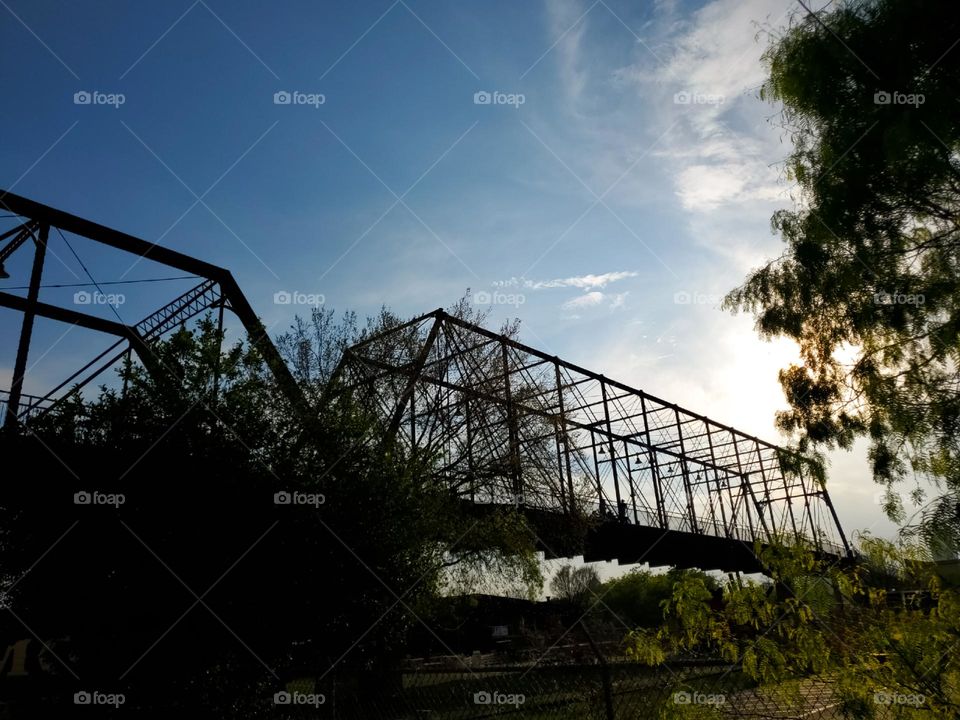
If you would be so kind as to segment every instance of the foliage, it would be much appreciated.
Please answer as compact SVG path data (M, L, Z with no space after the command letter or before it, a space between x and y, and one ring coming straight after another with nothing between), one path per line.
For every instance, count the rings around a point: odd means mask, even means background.
M598 593L603 599L602 607L624 623L632 627L649 628L658 627L663 621L663 602L671 598L675 584L683 579L694 577L702 579L705 588L713 594L719 587L715 580L701 571L690 569L671 569L668 573L654 574L646 570L636 569L620 577L605 582Z
M121 684L134 705L148 697L147 705L222 707L222 698L231 695L236 717L256 716L261 698L281 689L280 680L298 668L382 674L397 667L408 629L455 580L462 583L494 571L532 593L541 583L530 533L515 511L475 519L433 477L428 458L415 458L378 441L379 419L347 401L313 419L308 429L282 398L255 349L239 343L220 352L222 338L208 317L154 345L156 374L130 362L120 369L122 388L106 388L92 402L71 401L31 426L29 434L0 437L5 457L32 459L31 473L44 482L10 484L0 503L0 585L5 603L50 638L69 635L75 643L78 675L87 683ZM74 493L94 491L125 496L118 507L75 505ZM313 499L303 504L277 502L276 493L298 493ZM63 605L63 589L70 588L70 603ZM68 540L48 549L64 533Z
M756 316L756 328L764 337L785 336L798 342L803 363L782 369L779 377L791 408L777 416L780 428L797 436L802 450L809 446L849 448L858 436L869 438L873 479L888 486L918 475L940 484L942 495L923 507L919 529L932 545L955 550L960 542L960 304L960 126L956 122L960 82L960 53L949 51L960 32L960 18L952 4L930 0L846 0L815 14L797 12L785 34L776 35L765 57L770 72L760 96L781 105L783 126L794 146L786 162L786 175L799 193L795 209L776 212L771 223L786 244L783 255L755 271L724 301L727 308L748 310ZM890 494L887 511L897 521L906 516Z
M535 551L535 535L517 508L502 508L480 515L468 515L454 500L466 498L466 488L449 486L450 498L443 517L448 521L433 539L442 557L444 591L448 594L493 591L533 598L540 592L543 580ZM378 337L387 339L370 345L389 358L415 355L423 339L414 327L406 332L392 332L403 326L405 321L387 307L382 307L376 316L367 318L362 326L354 313L345 313L338 321L334 309L324 308L313 309L309 318L296 317L291 329L277 339L278 348L300 384L322 412L337 411L338 403L324 402L329 391L338 389L337 370L347 348ZM430 475L431 463L439 464L439 450L450 445L449 439L456 429L436 421L430 428L421 428L420 437L430 439L432 444L419 443L416 451L427 482L435 480ZM484 325L490 310L478 310L468 291L446 311L463 322ZM509 337L517 337L517 322L506 322L499 331ZM347 395L337 397L350 397L347 408L364 406L364 399ZM367 410L373 417L383 410L377 397ZM381 418L370 421L380 428Z
M764 690L778 694L786 705L801 678L815 677L827 679L848 718L884 717L891 707L896 716L952 718L960 711L960 656L955 652L960 639L960 593L942 588L929 562L923 562L916 546L905 546L866 536L860 540L865 564L845 568L817 557L813 551L803 547L757 548L757 553L774 583L769 586L754 582L730 582L724 587L722 608L711 603L712 595L701 577L685 576L675 584L671 597L663 603L666 623L656 632L639 628L628 637L632 657L651 664L661 664L664 659L692 654L721 658L737 665ZM914 594L915 601L905 602L877 586L876 569L881 569L881 583L892 576L899 584L925 582L926 593ZM835 598L831 604L824 601L829 593Z
M586 565L575 567L569 564L564 564L556 573L550 583L551 591L557 598L583 605L588 604L601 584L596 568Z

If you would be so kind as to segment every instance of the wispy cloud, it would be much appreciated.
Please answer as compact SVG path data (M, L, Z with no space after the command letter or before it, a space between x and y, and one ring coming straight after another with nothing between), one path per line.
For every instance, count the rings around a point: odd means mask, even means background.
M784 154L770 133L758 125L757 92L767 73L760 58L766 46L763 28L785 23L788 7L780 0L714 0L680 22L673 22L670 34L674 50L665 66L652 63L640 52L636 62L612 71L613 82L634 88L665 115L682 118L679 128L658 151L658 156L672 161L675 192L685 210L710 213L720 207L759 200L776 201L783 197L776 170L770 166L770 159Z
M605 297L604 293L597 291L592 291L565 302L561 307L565 310L576 310L598 305L603 302Z
M629 271L615 271L597 275L592 274L547 280L533 280L513 277L508 280L494 283L495 287L521 287L534 290L560 288L575 288L589 290L596 288L605 288L608 284L628 278L637 276L637 272Z

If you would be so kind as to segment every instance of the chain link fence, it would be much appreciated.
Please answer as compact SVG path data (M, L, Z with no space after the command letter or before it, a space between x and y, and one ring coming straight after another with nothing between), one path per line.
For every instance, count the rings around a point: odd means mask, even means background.
M711 662L677 662L655 668L625 661L564 664L508 665L471 667L467 659L462 667L426 667L402 672L396 687L356 691L349 684L333 680L317 683L305 678L291 682L279 703L304 706L314 703L313 711L320 716L347 719L377 718L396 720L429 718L433 720L470 720L495 717L526 718L537 720L634 720L673 717L710 718L842 718L840 702L825 679L807 678L773 687L759 687L735 666ZM290 717L299 715L292 707Z

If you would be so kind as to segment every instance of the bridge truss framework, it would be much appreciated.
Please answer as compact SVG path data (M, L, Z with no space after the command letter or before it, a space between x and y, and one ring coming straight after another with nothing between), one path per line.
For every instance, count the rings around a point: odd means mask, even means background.
M482 504L513 504L534 510L593 515L610 522L748 542L805 539L830 556L851 557L851 551L829 495L810 460L657 397L437 310L348 348L334 378L337 392L349 391L373 401L387 420L386 432L417 452L429 452L436 462L438 476L461 497Z
M150 373L165 373L155 360L150 344L187 320L208 310L217 309L221 329L224 309L230 309L242 323L250 341L260 351L285 395L305 415L308 411L302 392L231 273L223 268L5 191L0 190L0 208L14 216L13 227L0 234L0 272L7 276L2 264L23 246L33 244L34 255L26 297L0 291L0 306L21 312L23 316L10 392L0 394L0 404L5 428L11 428L34 416L47 412L119 361L125 354L134 353ZM137 322L130 324L80 312L74 308L40 302L39 297L48 242L52 231L66 233L198 276L200 283ZM23 389L34 323L38 316L104 333L117 338L113 344L43 396L25 395Z

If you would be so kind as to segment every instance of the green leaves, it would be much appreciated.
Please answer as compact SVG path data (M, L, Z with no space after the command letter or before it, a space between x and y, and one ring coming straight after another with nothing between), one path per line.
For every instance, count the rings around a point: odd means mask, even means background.
M955 651L960 641L960 593L942 591L921 546L893 543L866 535L859 538L863 564L845 568L820 560L806 547L770 546L761 556L767 575L776 581L773 585L754 582L729 582L724 588L722 607L712 603L701 578L689 576L676 583L671 597L664 602L665 622L658 631L639 629L628 634L626 641L630 657L654 665L667 662L672 655L695 653L740 664L743 673L759 684L757 692L775 699L779 708L803 707L801 689L810 677L826 681L848 718L888 717L880 714L891 705L906 718L955 718L960 710L960 658ZM889 586L929 588L931 594L922 603L886 593Z
M960 86L960 54L945 52L960 34L960 17L949 4L924 0L861 0L836 4L814 17L798 13L787 32L775 40L764 57L770 72L760 97L782 105L781 119L795 146L786 161L787 173L800 189L802 201L795 209L777 211L771 223L786 244L783 256L754 272L726 298L725 308L753 312L758 332L765 337L784 336L797 341L804 364L781 371L780 379L791 408L777 417L778 425L801 446L849 447L857 436L869 435L873 446L871 461L876 481L889 485L919 473L944 482L945 494L956 498L960 483L960 395L957 391L960 356L960 126L955 122Z

